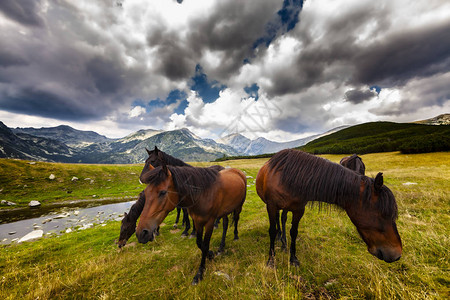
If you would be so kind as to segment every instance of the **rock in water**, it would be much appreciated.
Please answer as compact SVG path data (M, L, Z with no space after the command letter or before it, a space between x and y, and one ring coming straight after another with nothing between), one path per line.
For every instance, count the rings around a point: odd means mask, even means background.
M29 202L29 206L30 208L39 207L41 204L39 201L33 200Z
M43 230L34 230L18 240L18 243L35 239L40 238L43 236Z

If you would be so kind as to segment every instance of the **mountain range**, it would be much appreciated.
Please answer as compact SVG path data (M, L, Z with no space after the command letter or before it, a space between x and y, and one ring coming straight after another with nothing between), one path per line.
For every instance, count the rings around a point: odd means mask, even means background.
M162 150L185 161L210 161L225 156L248 155L277 152L282 149L300 146L317 136L284 143L278 143L262 138L251 140L239 134L233 134L225 137L217 142L211 139L203 139L197 136L186 128L170 131L165 131L148 129L138 131L119 139L111 139L92 131L81 131L65 125L43 128L9 128L0 121L0 157L71 163L141 163L147 156L145 147L152 149L155 145Z
M0 121L0 158L14 158L32 160L71 163L104 163L108 164L125 163L141 163L147 158L146 147L152 149L155 145L169 154L185 161L211 161L224 156L253 155L278 152L283 149L299 147L319 138L335 133L350 126L342 126L321 134L283 143L271 141L261 137L252 140L240 134L231 134L215 141L211 139L203 139L197 136L186 128L170 131L165 131L149 129L138 131L119 139L111 139L92 131L81 131L65 125L43 128L9 128ZM434 118L418 122L424 124L441 124L450 118L448 113Z

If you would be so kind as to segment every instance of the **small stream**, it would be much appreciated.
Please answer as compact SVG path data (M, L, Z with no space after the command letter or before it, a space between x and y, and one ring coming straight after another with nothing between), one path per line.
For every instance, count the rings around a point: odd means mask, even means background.
M79 207L65 207L55 208L49 211L44 211L39 209L23 209L23 213L30 213L33 217L2 224L0 224L0 244L8 244L18 241L30 232L41 230L43 231L43 235L58 234L85 229L91 227L95 224L101 224L111 220L121 221L124 212L128 212L135 201L129 201L98 206L81 208ZM3 216L1 211L0 216L6 217L6 212ZM38 218L32 214L38 215Z

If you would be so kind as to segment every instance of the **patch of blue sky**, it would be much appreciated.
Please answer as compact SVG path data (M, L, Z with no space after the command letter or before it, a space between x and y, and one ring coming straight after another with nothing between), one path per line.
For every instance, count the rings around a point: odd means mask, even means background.
M195 75L191 78L192 82L190 89L198 93L199 97L202 98L203 102L208 103L212 103L219 98L219 92L226 88L226 86L214 80L210 81L207 76L203 71L203 69L199 63L196 67Z
M299 21L299 14L303 7L304 0L284 0L282 8L278 11L276 16L266 24L265 34L256 40L253 45L253 50L263 44L268 47L273 40L279 35L281 35L295 28L296 25Z
M255 83L250 86L244 87L244 91L248 94L249 97L252 97L256 99L254 100L258 100L259 96L258 91L259 93L259 86Z
M369 89L371 90L375 90L377 94L379 94L382 88L380 86L374 85L372 86L370 86Z

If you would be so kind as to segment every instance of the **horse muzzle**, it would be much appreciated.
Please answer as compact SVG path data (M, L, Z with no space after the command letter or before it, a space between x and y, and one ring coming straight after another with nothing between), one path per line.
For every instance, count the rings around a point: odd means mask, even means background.
M384 261L388 263L391 263L397 261L401 258L402 252L389 249L382 249L380 248L375 251L376 252L369 251L371 254L375 256L379 259Z
M143 243L144 244L150 241L150 242L154 240L155 230L149 231L151 230L145 229L143 229L140 234L137 234L137 236L139 243Z

